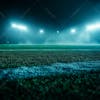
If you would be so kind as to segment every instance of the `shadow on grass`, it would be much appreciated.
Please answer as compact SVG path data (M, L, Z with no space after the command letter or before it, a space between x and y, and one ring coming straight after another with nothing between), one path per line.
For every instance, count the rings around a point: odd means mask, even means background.
M4 80L0 80L0 98L2 98L2 100L99 100L100 92L100 72L96 71L98 72L83 73L79 74L73 74L61 75L55 76L41 77L26 79L22 79L10 81Z

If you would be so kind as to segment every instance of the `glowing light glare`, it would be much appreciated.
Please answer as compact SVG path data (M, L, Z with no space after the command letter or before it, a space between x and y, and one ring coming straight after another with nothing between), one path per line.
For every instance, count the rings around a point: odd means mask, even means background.
M93 24L86 26L86 30L91 31L98 29L100 29L100 23L96 23L98 24Z
M26 31L28 30L26 26L18 24L13 23L12 25L11 23L11 27L19 30Z
M40 29L39 32L40 34L44 34L44 30L42 29Z
M76 34L76 29L71 29L70 32L70 34Z
M12 27L15 28L18 26L16 24L12 24Z
M60 32L58 29L57 31L58 35Z

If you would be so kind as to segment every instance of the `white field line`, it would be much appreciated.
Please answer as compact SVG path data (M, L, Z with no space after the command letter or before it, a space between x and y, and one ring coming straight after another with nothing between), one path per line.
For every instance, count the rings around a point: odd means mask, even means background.
M68 50L73 51L100 51L100 49L0 49L0 53L2 51L70 51Z
M42 76L54 75L66 73L71 73L83 71L99 70L100 70L100 61L91 61L87 62L81 62L67 63L69 64L63 63L57 63L53 64L50 66L39 66L27 67L25 66L16 68L12 68L0 69L0 79L13 79L24 78L28 78Z

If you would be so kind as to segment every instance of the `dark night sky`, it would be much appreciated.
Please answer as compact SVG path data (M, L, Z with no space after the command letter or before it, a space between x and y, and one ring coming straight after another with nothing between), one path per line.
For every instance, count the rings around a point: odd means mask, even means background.
M4 28L6 23L11 19L16 19L21 21L25 21L27 23L35 23L33 24L43 26L49 28L47 29L58 30L56 29L62 30L67 27L73 25L78 25L86 22L87 21L95 20L100 18L100 0L0 0L0 22L1 32ZM2 33L0 34L1 35Z

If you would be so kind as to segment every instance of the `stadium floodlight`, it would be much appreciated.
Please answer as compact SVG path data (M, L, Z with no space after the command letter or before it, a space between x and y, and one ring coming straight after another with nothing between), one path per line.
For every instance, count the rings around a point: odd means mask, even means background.
M99 29L100 29L100 23L96 23L96 24L87 25L86 28L87 31L93 31Z
M16 24L13 23L12 26L14 28L18 27L16 25Z
M76 34L76 29L74 28L70 30L70 34Z
M60 32L58 29L57 31L58 35Z
M39 32L40 34L44 34L44 30L42 29L40 29Z
M25 26L20 24L13 23L12 22L11 27L22 31L27 31L29 29Z

